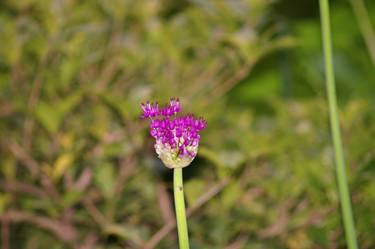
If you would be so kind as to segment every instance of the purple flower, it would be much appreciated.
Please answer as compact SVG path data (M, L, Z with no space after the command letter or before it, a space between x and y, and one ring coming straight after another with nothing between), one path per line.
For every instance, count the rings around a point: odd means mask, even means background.
M199 131L204 129L207 124L203 118L204 117L196 118L191 114L186 115L181 117L177 117L177 113L181 112L182 108L181 108L179 99L171 98L169 104L166 104L164 108L161 111L157 102L155 104L147 102L146 104L141 104L143 115L139 116L142 118L151 118L150 126L151 130L150 133L156 140L155 149L159 157L168 168L176 168L188 166L197 154L200 136L199 135ZM160 118L153 119L153 118L161 116Z
M161 113L160 109L157 101L155 105L152 103L150 104L148 100L145 105L142 102L141 106L143 111L143 115L139 116L142 118L155 117L160 115Z

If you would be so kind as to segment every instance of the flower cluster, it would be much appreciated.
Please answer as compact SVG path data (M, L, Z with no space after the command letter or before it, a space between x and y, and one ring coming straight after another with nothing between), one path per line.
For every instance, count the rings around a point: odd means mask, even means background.
M151 134L156 140L155 149L159 157L168 168L175 168L188 166L197 154L200 136L199 135L199 131L204 129L207 124L203 118L204 117L196 118L191 114L181 117L177 117L177 113L181 112L182 110L179 99L171 98L170 103L165 105L164 109L160 109L158 103L155 104L147 102L146 104L141 104L143 114L139 117L144 118L150 118L151 120L150 124ZM161 118L153 119L153 118L161 116Z

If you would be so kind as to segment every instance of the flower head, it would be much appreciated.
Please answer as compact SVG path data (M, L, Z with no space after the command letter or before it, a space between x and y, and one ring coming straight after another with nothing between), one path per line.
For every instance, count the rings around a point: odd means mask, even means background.
M155 105L152 103L141 104L143 115L139 116L142 118L151 118L150 126L151 130L150 133L156 140L155 149L159 157L168 168L179 168L188 166L195 157L198 151L199 140L200 138L199 131L204 129L207 124L203 118L204 117L196 118L191 114L180 117L176 115L182 110L179 99L171 98L170 103L165 105L165 106L161 111L157 102ZM153 119L153 118L161 116L160 118Z

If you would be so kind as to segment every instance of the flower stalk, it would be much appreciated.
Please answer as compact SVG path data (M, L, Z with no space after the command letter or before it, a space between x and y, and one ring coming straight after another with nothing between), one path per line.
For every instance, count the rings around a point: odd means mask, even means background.
M336 169L338 185L338 190L340 199L347 244L349 249L358 249L353 216L346 174L346 169L342 142L339 123L336 92L334 74L332 53L330 25L329 18L329 9L328 0L319 0L320 6L321 25L323 38L323 44L325 64L326 80L326 85L327 89L329 110L331 129L335 155Z
M179 249L189 249L189 243L187 225L185 207L184 196L183 185L183 181L182 168L175 168L174 171L174 195L175 205L176 217L178 234L179 242Z

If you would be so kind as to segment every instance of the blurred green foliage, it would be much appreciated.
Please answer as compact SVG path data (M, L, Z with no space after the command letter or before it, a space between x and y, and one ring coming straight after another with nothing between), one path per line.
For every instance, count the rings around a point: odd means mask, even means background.
M288 1L245 0L241 1L102 0L92 1L65 1L7 0L0 2L0 201L2 248L86 248L177 248L171 188L171 172L162 166L155 154L147 123L139 119L140 103L149 100L167 101L172 96L180 97L186 112L193 112L206 117L208 125L202 134L199 154L191 166L184 170L186 197L190 215L188 219L192 249L237 248L346 248L339 209L325 95L319 20L314 8L298 5L289 8ZM349 4L345 2L334 2L332 8L332 24L341 119L355 219L361 248L375 248L373 233L375 225L375 153L373 143L375 136L374 83L375 72ZM375 4L367 3L370 16L375 18Z

